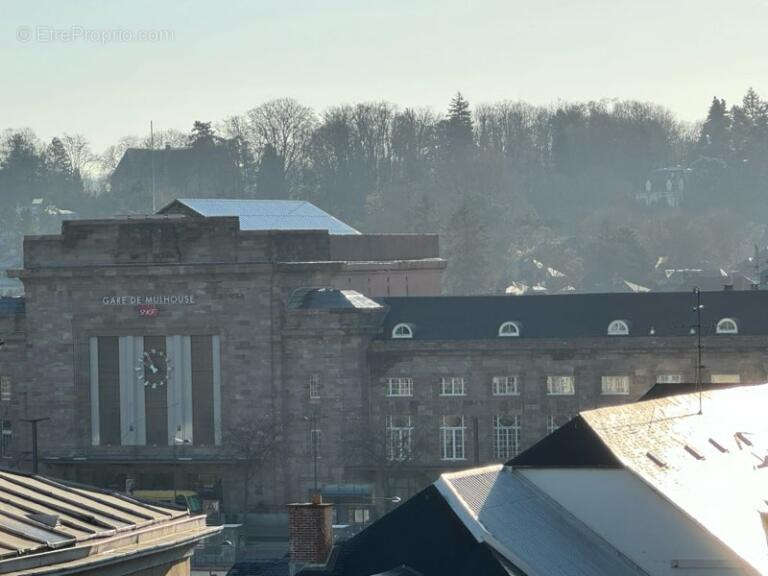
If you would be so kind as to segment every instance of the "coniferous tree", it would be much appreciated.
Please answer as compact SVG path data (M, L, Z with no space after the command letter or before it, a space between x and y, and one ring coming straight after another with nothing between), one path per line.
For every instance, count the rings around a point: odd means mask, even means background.
M268 199L283 199L288 197L288 192L286 184L284 168L282 160L275 149L271 144L267 144L264 148L259 167L256 182L256 191L259 198Z
M707 117L703 125L697 146L698 151L701 155L714 158L727 159L730 153L730 142L731 118L724 99L719 99L715 96L709 109Z

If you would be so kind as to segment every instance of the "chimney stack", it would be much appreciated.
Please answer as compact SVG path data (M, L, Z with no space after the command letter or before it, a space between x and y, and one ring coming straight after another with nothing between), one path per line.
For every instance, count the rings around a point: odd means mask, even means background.
M332 503L323 503L320 494L313 494L312 502L288 504L290 549L290 564L291 574L293 574L308 564L320 565L325 564L331 551L333 542L332 527Z

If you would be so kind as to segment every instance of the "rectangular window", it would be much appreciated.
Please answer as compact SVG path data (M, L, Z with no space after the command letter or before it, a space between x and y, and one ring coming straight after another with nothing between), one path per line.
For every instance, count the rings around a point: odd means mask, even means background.
M1 430L0 445L0 456L5 457L9 455L9 453L13 436L12 429L12 424L10 420L2 420L0 423Z
M320 379L319 374L311 374L309 377L309 399L320 399Z
M547 395L575 395L574 377L570 375L559 375L557 376L547 376Z
M565 424L570 421L573 416L569 414L561 414L557 415L553 414L547 415L547 433L550 434L558 429Z
M465 460L465 455L464 446L465 438L464 416L442 416L441 434L442 454L442 460Z
M656 384L680 384L683 382L683 378L682 374L659 374L656 378Z
M517 395L519 394L518 387L518 376L494 376L492 379L492 392L494 396Z
M508 459L514 456L518 453L519 445L519 436L520 432L519 419L518 415L508 416L497 416L494 416L494 455L496 459Z
M5 375L0 376L0 401L5 402L11 402L11 380L9 376Z
M195 445L215 446L214 389L213 365L214 366L212 336L190 336L191 389L192 419L193 440Z
M364 524L370 522L370 508L351 508L349 512L349 518L352 523L359 524Z
M628 395L630 392L630 377L626 375L621 375L615 376L602 376L602 395Z
M387 455L389 461L406 461L411 459L412 455L412 440L413 430L412 419L410 415L403 416L387 416Z
M739 374L711 374L710 378L710 382L714 384L739 384L741 381Z
M390 378L387 378L387 396L392 397L409 397L413 395L413 379L409 377L394 377Z
M440 396L461 396L465 395L465 382L463 377L443 377L441 380L441 389Z

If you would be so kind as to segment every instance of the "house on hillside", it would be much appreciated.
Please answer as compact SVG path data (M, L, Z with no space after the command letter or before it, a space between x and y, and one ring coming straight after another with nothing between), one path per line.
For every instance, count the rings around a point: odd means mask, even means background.
M302 573L340 576L372 574L405 565L427 576L468 575L472 574L533 576L538 575L748 575L768 573L768 506L768 421L764 415L768 402L768 385L737 387L677 395L584 412L506 464L443 474L434 484L333 551L326 565Z
M200 148L189 147L175 148L168 145L162 149L132 148L127 149L110 178L112 192L117 200L121 212L146 212L148 207L156 209L179 197L239 197L244 187L243 176L229 146L220 146Z

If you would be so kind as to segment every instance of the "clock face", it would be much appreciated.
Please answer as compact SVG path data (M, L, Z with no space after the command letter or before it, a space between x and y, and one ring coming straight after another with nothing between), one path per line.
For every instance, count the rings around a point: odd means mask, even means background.
M172 368L170 360L165 352L161 350L157 350L153 348L142 353L139 358L136 369L138 381L145 386L151 386L153 389L166 384Z

